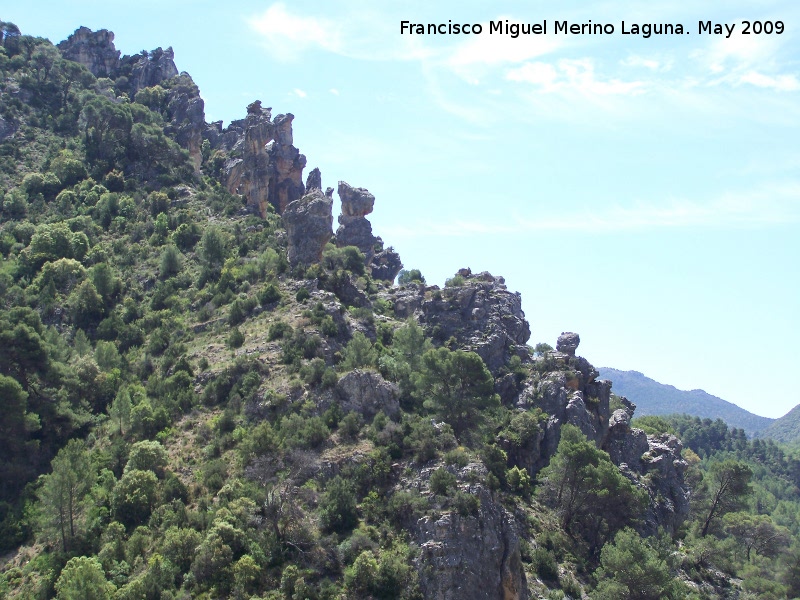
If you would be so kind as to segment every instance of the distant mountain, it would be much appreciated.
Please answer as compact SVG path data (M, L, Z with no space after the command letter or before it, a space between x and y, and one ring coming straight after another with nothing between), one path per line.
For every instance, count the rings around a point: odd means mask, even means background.
M721 419L730 426L744 429L749 436L766 437L765 430L776 420L752 414L736 405L701 390L682 391L673 386L660 383L636 371L623 371L600 367L600 378L611 380L613 384L612 392L626 397L636 404L636 416L673 414L681 413L704 418ZM794 416L794 429L800 433L800 411ZM774 424L793 415L790 413Z
M767 427L759 432L757 437L764 438L771 438L776 441L788 443L800 441L800 405L796 406L785 415L774 421Z

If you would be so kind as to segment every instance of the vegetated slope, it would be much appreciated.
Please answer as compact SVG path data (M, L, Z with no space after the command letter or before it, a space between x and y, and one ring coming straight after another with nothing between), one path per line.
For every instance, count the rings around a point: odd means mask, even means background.
M785 415L773 421L769 426L758 432L757 436L763 438L769 438L786 443L794 443L800 440L800 405L793 408Z
M636 371L622 371L602 366L599 370L602 378L612 381L615 393L625 396L636 405L636 416L655 415L684 414L725 421L729 426L744 429L748 435L752 436L766 429L775 420L750 413L734 404L700 390L682 391L670 385L660 383Z
M502 277L461 269L441 287L427 284L419 270L401 271L400 257L373 234L368 219L376 198L366 190L339 182L342 211L333 234L332 193L315 168L301 184L306 159L293 144L292 115L275 115L256 101L227 128L205 122L200 92L186 73L178 74L170 49L119 57L110 32L81 29L58 47L0 21L0 179L3 188L0 252L0 544L6 556L0 570L0 598L232 598L340 600L449 598L523 600L533 597L690 597L690 588L711 599L743 586L763 598L800 591L787 562L758 547L758 572L733 555L723 512L742 509L736 525L773 510L777 527L792 526L791 494L763 495L748 508L746 484L732 497L716 493L714 473L732 474L743 484L748 470L726 464L717 471L683 449L667 424L650 417L647 431L630 426L633 410L577 351L578 334L564 332L553 349L541 343L534 354L520 296L508 290ZM700 444L725 433L703 422L687 425L687 437ZM757 442L752 449L777 456L774 445ZM726 442L732 448L747 441L740 430Z

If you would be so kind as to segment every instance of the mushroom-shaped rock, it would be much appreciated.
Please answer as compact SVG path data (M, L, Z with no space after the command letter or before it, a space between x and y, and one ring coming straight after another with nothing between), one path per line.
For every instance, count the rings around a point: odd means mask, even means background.
M318 189L313 192L288 204L282 216L284 225L288 235L288 248L287 257L291 265L310 265L320 261L323 249L332 236L332 200L323 195Z
M575 356L575 354L580 342L580 338L577 333L567 332L562 332L557 341L556 348L558 352L561 352L570 356Z
M350 217L363 217L372 212L374 205L375 197L366 188L354 188L344 181L340 181L338 185L338 191L341 201L342 215Z

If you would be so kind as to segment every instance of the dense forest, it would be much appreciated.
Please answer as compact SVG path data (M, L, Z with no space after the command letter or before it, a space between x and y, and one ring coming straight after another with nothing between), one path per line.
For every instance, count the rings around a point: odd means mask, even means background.
M634 406L612 393L589 362L575 354L579 336L564 333L556 345L528 345L529 327L502 278L462 269L441 287L428 284L418 268L385 274L381 239L368 249L327 233L314 260L299 260L292 206L324 206L319 182L262 205L233 189L231 173L247 163L247 129L275 124L287 141L285 116L267 117L257 101L248 107L248 121L224 131L193 129L187 106L198 106L199 90L162 49L120 59L111 46L91 46L106 61L68 60L66 50L0 21L0 598L123 599L234 598L304 600L375 598L615 598L800 598L800 462L794 450L712 420L683 416L633 418ZM340 224L362 219L370 208L340 217Z

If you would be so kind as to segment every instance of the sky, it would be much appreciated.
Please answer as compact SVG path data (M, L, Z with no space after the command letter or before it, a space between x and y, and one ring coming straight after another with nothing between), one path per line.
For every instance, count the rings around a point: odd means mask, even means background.
M258 98L275 113L294 113L294 141L330 187L340 180L369 189L376 197L372 230L400 253L406 268L419 268L429 283L441 285L462 266L504 276L509 289L520 292L532 332L530 343L554 342L563 330L581 334L579 353L596 365L636 371L682 389L703 389L762 416L780 417L800 402L796 376L800 362L800 143L800 4L784 0L679 2L673 0L580 2L535 0L407 2L326 0L216 2L151 0L123 3L78 0L17 3L0 10L0 19L16 23L26 33L60 41L80 26L115 31L115 45L124 55L172 45L178 70L189 72L200 87L208 121L244 118L246 105ZM402 22L482 24L481 35L401 35ZM489 22L508 19L509 23L548 23L548 35L489 35ZM555 23L614 25L614 34L577 35L554 33ZM681 24L686 33L645 36L622 32L638 24ZM699 32L698 22L735 25L731 36ZM761 23L762 34L743 34L744 20Z

